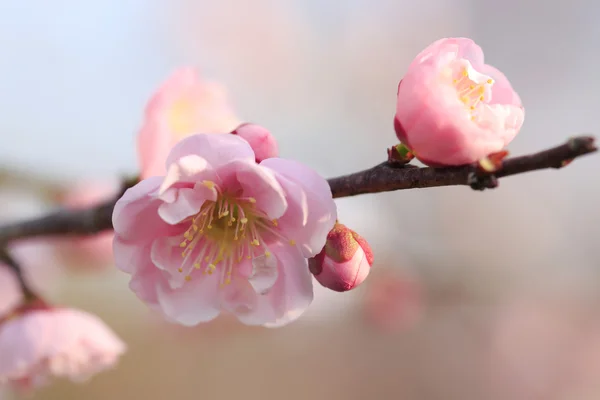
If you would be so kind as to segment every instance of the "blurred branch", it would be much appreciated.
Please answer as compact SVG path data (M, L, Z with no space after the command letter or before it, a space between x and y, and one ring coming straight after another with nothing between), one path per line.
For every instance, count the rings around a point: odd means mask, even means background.
M0 262L15 272L17 278L22 289L23 294L26 298L31 299L36 298L35 294L29 287L26 281L22 270L16 260L11 256L6 247L0 247Z
M123 194L127 189L133 186L138 182L137 178L123 181L122 188L116 196L90 208L73 210L61 209L38 218L11 223L0 227L0 249L10 242L22 239L41 236L71 235L76 236L96 234L102 231L112 229L112 214L115 203Z
M497 187L497 178L543 169L564 167L577 157L597 151L593 137L574 137L564 144L538 153L505 159L494 173L485 172L476 164L458 167L440 168L421 168L411 165L395 166L385 162L369 169L348 175L328 179L334 198L346 197L369 193L375 193L407 189L462 185L467 185L477 190Z
M504 159L492 173L484 171L478 164L448 168L420 168L412 165L394 166L386 162L364 171L334 178L328 180L334 198L338 198L370 193L375 193L407 189L459 185L467 185L479 190L498 186L497 178L543 169L564 167L574 159L597 150L592 137L574 137L564 144L538 153L523 156ZM125 182L119 195L93 207L79 210L60 210L39 218L0 226L0 261L4 260L1 250L11 241L40 236L69 235L88 235L112 229L112 214L115 203L127 189L137 183L137 179Z

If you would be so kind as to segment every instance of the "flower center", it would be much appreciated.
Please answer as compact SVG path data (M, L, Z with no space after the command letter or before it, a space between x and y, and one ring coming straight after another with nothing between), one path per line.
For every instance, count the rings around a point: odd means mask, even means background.
M279 231L277 220L269 220L267 216L256 207L256 199L252 197L236 197L224 192L212 181L204 181L203 184L210 189L216 189L218 194L216 201L205 201L198 213L188 219L190 226L183 235L183 240L179 246L184 249L181 254L183 261L178 271L185 274L186 281L192 280L192 271L200 270L205 274L221 273L221 285L229 285L235 272L233 268L245 259L250 260L259 256L271 257L267 242L276 238L283 239L292 245L296 245L293 240L288 241Z
M478 72L467 62L461 63L461 67L454 72L452 82L457 92L459 99L465 106L470 114L471 120L475 120L477 116L476 110L478 105L483 102L489 102L491 99L491 88L494 83L492 78Z

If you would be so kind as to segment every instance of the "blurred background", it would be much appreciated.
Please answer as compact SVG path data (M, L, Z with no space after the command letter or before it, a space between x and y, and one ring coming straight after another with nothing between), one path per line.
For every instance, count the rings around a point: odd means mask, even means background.
M92 261L57 250L39 260L46 242L22 254L22 262L39 277L49 298L101 315L130 346L118 367L81 386L62 381L33 395L34 399L217 399L400 399L465 400L598 399L600 395L600 157L591 155L562 170L550 170L503 179L499 189L478 193L464 187L415 190L344 199L338 201L340 220L363 235L372 245L377 260L367 281L352 293L330 293L318 287L314 304L300 321L278 330L245 327L225 316L194 329L168 325L151 314L127 288L127 277L111 268L109 259ZM516 155L557 145L574 134L600 134L600 3L592 0L551 1L543 0L345 0L222 0L38 1L0 0L0 168L0 199L3 221L39 215L65 197L62 189L78 186L111 188L123 175L136 173L135 137L147 98L174 69L190 64L199 68L203 76L225 84L239 117L268 127L278 139L282 156L301 160L329 177L369 167L385 159L385 149L396 141L392 126L397 84L413 57L437 38L468 35L484 48L487 62L506 73L526 107L526 124L508 149Z

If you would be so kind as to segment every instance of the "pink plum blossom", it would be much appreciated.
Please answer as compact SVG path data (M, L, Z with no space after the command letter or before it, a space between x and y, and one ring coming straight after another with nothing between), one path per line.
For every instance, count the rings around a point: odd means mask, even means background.
M45 385L53 377L69 378L74 381L82 381L101 371L111 368L125 350L124 343L97 317L82 311L71 309L30 309L7 320L0 325L0 381L20 389L28 389Z
M247 123L241 125L230 133L238 135L249 143L255 154L257 163L259 163L265 159L279 156L278 155L278 146L275 139L267 129L255 124Z
M185 137L199 132L228 133L235 129L241 122L234 113L230 105L224 87L217 83L204 81L199 77L194 68L189 68L178 69L169 77L151 98L146 107L143 125L138 136L138 150L142 174L143 177L156 176L161 176L165 174L165 161L170 150L178 141Z
M313 298L312 283L307 260L322 250L328 233L335 223L337 212L328 183L314 171L298 162L271 157L257 164L253 150L247 142L236 135L197 134L184 139L174 146L167 159L167 173L165 177L147 178L128 190L116 204L113 215L115 234L113 248L117 267L131 276L130 286L139 298L174 322L189 326L214 319L222 309L236 315L239 320L248 325L280 326L298 318L310 304Z
M469 38L446 38L437 41L422 51L410 65L398 88L397 110L394 123L398 138L411 149L419 160L433 166L466 164L474 162L502 149L517 135L524 121L524 110L519 97L505 76L495 68L485 63L482 49Z
M309 260L310 270L321 285L337 292L343 292L353 289L359 285L365 280L369 273L373 262L373 254L369 245L362 237L342 224L336 223L334 227L328 234L325 246L319 254Z
M113 260L112 249L113 231L106 231L89 236L62 238L55 241L60 254L63 258L64 264L76 266L76 269L94 269L111 265ZM92 206L106 201L115 197L120 189L119 183L115 181L90 181L76 184L65 193L61 201L66 208L75 210Z

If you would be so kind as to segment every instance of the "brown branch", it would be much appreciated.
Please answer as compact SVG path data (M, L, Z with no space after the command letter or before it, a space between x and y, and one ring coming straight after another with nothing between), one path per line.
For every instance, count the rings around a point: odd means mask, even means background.
M505 159L500 167L494 174L484 173L475 164L466 166L447 168L420 168L412 165L392 166L386 162L366 170L328 180L334 198L338 198L370 193L375 193L408 189L460 185L468 185L478 190L497 187L497 178L548 168L560 168L566 165L575 158L596 151L593 137L574 137L564 144L547 150L529 155Z
M386 162L364 171L334 178L328 180L334 198L407 189L457 185L468 185L475 189L480 190L497 186L497 178L548 168L561 168L577 157L596 151L593 137L576 137L564 144L535 154L505 159L494 174L484 172L476 165L447 168L420 168L412 165L392 166ZM88 235L112 228L112 213L114 206L120 195L96 206L80 210L60 210L40 218L0 226L0 249L5 248L6 244L13 241L38 236L73 235ZM123 191L135 184L137 179L125 183Z

